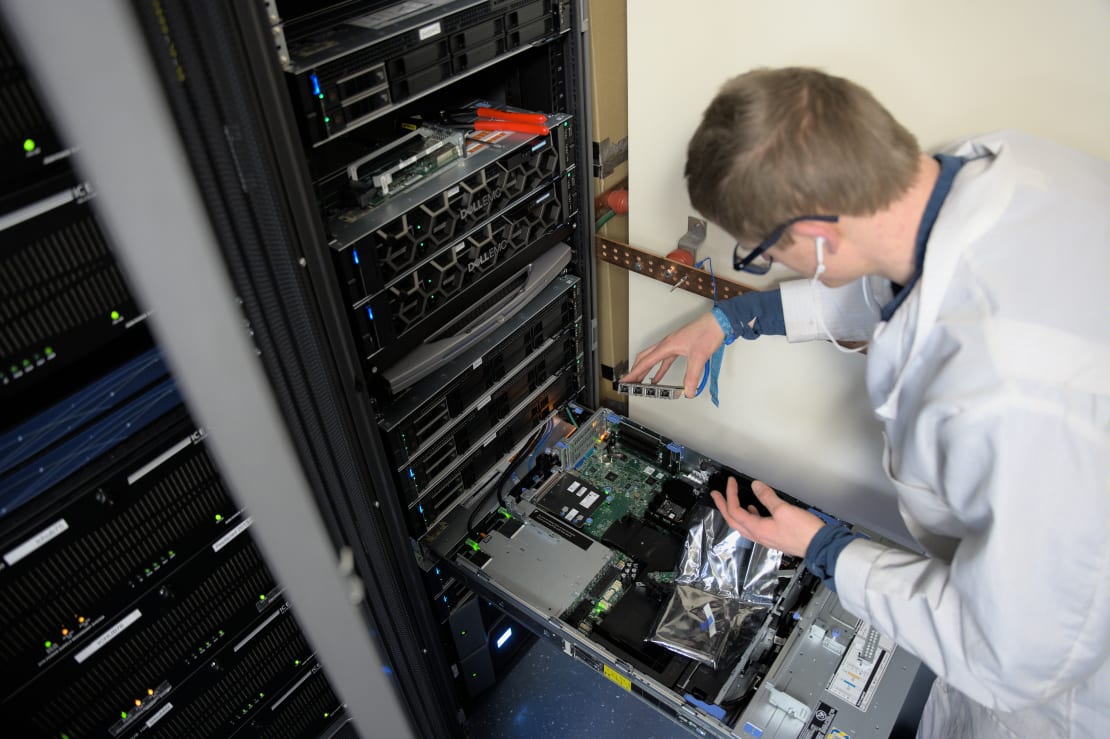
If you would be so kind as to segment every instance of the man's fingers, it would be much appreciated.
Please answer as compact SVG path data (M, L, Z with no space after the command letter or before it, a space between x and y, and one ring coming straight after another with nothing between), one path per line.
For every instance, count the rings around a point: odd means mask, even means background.
M782 502L773 489L760 481L753 481L751 487L753 492L757 498L768 510L773 516L776 507Z
M691 359L688 359L684 380L685 396L691 398L695 395L705 368L703 363L696 362Z
M665 359L660 363L659 368L655 373L653 379L654 383L659 384L663 379L668 370L677 358L677 356L672 356Z

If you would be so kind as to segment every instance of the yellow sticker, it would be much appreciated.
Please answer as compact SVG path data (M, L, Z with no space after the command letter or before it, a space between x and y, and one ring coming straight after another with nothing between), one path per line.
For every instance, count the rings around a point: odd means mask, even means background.
M612 681L627 691L631 691L631 681L614 670L607 665L603 665L603 669L604 675Z

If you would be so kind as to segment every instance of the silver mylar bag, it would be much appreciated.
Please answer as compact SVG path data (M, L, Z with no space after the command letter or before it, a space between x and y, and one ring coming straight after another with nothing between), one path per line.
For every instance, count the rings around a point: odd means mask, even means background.
M773 606L782 553L752 542L730 528L716 508L700 505L691 510L691 521L682 556L676 569L676 589L660 616L649 640L690 658L716 667L726 661L730 655L738 655L757 633L767 608Z
M682 557L676 569L676 582L696 586L705 592L754 604L772 605L782 557L782 553L754 543L729 527L716 507L698 505L691 511L689 528Z
M743 649L758 633L765 619L766 607L744 603L736 599L725 598L705 592L695 585L675 584L675 591L662 612L649 641L659 644L674 652L710 666L715 669L734 661Z

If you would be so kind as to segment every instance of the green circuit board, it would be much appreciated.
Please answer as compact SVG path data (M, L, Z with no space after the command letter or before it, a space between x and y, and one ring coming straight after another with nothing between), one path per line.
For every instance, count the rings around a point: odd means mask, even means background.
M593 515L591 520L582 527L583 532L600 541L612 524L629 514L637 518L643 517L651 501L660 491L662 483L666 476L662 471L647 463L632 456L621 453L606 453L601 449L596 449L585 457L574 472L606 494L606 501Z
M633 566L633 560L619 552L614 552L609 566L592 581L584 593L582 600L588 601L591 606L580 622L574 624L581 630L588 633L603 620L608 611L619 601L625 591L621 578L622 569Z

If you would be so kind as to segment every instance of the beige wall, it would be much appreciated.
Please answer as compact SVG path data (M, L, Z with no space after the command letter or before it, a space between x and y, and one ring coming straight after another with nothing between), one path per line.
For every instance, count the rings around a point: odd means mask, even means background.
M627 78L626 11L624 3L616 0L591 0L588 4L591 66L592 141L615 143L627 138L628 124L627 97ZM627 359L628 331L628 276L626 271L599 260L595 262L597 292L598 344L598 358L603 374L615 374L614 368ZM607 176L594 179L594 191L599 195L615 189L627 179L627 163L620 163ZM605 222L598 234L619 241L628 241L628 219L626 215L618 215ZM624 402L624 397L615 392L611 383L603 378L600 387L600 401ZM598 218L607 210L603 207L594 214Z
M630 0L628 7L630 243L665 254L684 231L690 210L682 176L685 144L716 89L727 77L756 66L810 65L851 78L866 86L931 149L960 136L1013 126L1110 159L1110 3L1105 0L939 0L911 2L896 0L793 1L703 0L678 4L668 0ZM880 433L870 415L863 387L863 357L840 355L827 345L786 345L783 339L773 338L731 346L721 380L723 403L716 410L705 396L689 402L633 401L632 416L796 495L892 534L902 530L879 465ZM710 307L708 302L632 274L629 281L630 355ZM712 225L704 252L720 271L731 274L728 237ZM673 369L667 379L679 382L681 369Z

